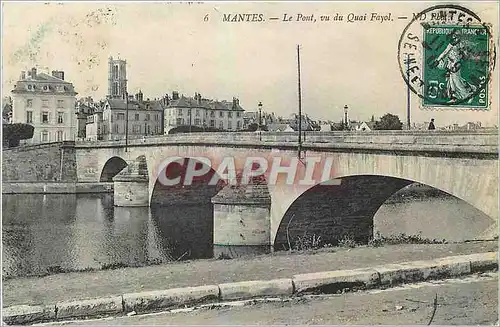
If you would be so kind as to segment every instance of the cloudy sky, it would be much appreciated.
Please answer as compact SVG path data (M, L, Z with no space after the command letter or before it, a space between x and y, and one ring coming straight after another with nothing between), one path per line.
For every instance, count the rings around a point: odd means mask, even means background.
M409 16L435 4L430 2L410 3L337 2L333 3L52 3L3 3L3 30L2 95L8 95L21 71L36 66L41 71L64 70L68 81L73 82L80 96L92 96L98 100L107 94L107 60L110 55L126 59L128 66L129 92L134 93L141 89L146 97L154 98L176 90L189 96L199 91L204 97L229 100L234 96L239 97L241 105L247 110L254 111L259 101L263 102L264 110L286 116L297 111L297 70L296 45L301 44L303 111L316 118L338 120L342 117L344 104L349 105L350 118L367 120L373 115L377 117L389 112L406 119L406 85L400 75L397 57L397 46L401 33L410 20L398 20L397 16ZM412 122L423 122L435 117L438 126L471 121L481 121L489 126L498 122L498 92L496 91L490 111L421 110L417 96L412 95ZM498 2L463 3L484 21L492 23L495 41L498 45ZM222 21L223 14L236 13L264 14L265 22L228 23ZM346 22L349 12L359 16L366 13L391 14L392 22ZM295 19L299 13L306 15L315 14L316 22L282 22L283 15L287 14ZM344 22L320 22L319 15L344 15ZM498 90L498 66L491 89ZM269 17L280 17L279 21L270 21Z

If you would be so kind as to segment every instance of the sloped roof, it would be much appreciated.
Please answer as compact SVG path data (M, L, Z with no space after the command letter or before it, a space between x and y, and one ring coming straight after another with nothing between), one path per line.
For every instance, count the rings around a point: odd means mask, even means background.
M17 81L11 93L24 93L45 94L49 93L66 94L74 95L78 94L74 89L74 87L72 83L58 78L42 72L37 74L33 78L30 74L24 78ZM58 90L59 85L62 89ZM32 86L32 89L27 88ZM49 85L44 85L46 83Z
M71 84L71 83L48 74L42 72L37 74L35 80L45 82L53 82L63 84Z
M233 107L233 103L225 100L219 101L208 99L201 99L200 102L192 97L186 97L183 95L178 98L180 99L171 100L167 108L197 108L217 110L243 111L245 110L237 103Z
M284 131L287 129L291 128L293 129L289 124L277 123L267 124L268 131Z
M159 101L147 101L141 102L134 100L128 100L128 110L142 110L159 111L163 110L163 107ZM127 110L127 102L123 99L108 99L107 102L109 105L111 110L117 110L115 109L123 110ZM149 103L149 108L148 106Z

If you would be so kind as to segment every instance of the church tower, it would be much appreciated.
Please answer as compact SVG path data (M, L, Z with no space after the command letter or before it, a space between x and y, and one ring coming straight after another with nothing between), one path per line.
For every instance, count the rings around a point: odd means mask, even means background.
M126 60L114 59L110 55L108 62L108 98L122 98L127 90L126 64Z

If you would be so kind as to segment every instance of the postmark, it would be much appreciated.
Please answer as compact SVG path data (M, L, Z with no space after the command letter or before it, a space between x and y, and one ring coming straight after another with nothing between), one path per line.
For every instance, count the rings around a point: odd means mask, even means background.
M411 90L421 98L421 105L424 109L431 108L454 109L469 109L488 110L490 105L490 79L495 63L495 52L490 25L481 21L480 17L469 9L456 5L438 5L427 9L416 15L412 21L405 27L398 44L398 57L399 67L403 78Z

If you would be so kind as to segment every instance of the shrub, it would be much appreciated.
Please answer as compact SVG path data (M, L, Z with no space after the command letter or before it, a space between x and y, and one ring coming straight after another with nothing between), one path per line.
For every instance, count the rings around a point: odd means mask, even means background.
M298 236L297 237L292 247L293 250L301 251L304 250L308 250L317 249L322 247L322 243L321 236L314 234L310 235L305 232L303 236L302 237Z
M350 235L344 235L338 242L338 246L348 248L353 248L357 246L357 244L353 237Z
M33 137L34 131L34 127L29 124L16 123L14 124L3 124L3 128L2 132L3 138L3 145L6 147L14 147L19 145L19 140L30 139Z
M192 126L194 125L188 126L190 125L181 125L183 126L178 126L173 128L169 130L168 134L186 133L193 132L191 133L198 132L223 132L225 131L217 128L209 127Z
M410 244L445 244L448 242L444 239L441 240L435 239L422 238L420 231L417 235L409 235L402 233L397 235L383 236L378 231L374 238L370 240L368 244L369 246L378 247L385 245Z

